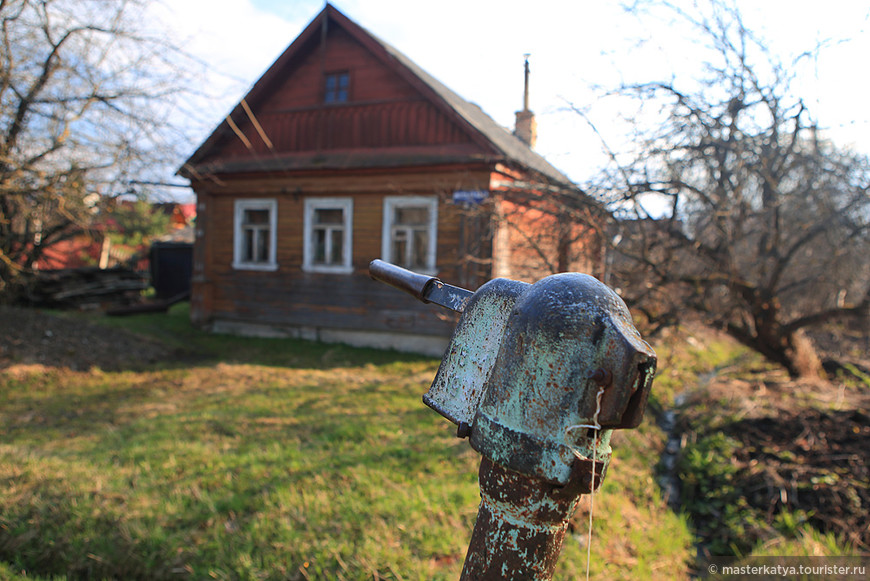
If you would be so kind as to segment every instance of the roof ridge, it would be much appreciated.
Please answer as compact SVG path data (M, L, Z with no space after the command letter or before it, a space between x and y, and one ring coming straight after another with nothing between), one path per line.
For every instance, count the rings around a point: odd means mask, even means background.
M313 35L327 17L353 34L347 27L355 28L423 84L463 121L507 160L539 174L557 185L573 188L578 188L568 177L491 117L478 105L465 99L423 69L406 55L358 23L346 16L331 3L327 2L324 7L277 58L252 86L240 101L187 160L177 173L185 173L190 165L197 163L220 137L227 118L240 110L242 102L253 102L276 75L278 68L284 66L292 51L307 36Z

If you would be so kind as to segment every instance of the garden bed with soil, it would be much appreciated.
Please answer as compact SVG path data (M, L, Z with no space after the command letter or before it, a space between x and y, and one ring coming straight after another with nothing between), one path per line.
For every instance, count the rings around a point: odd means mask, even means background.
M870 448L870 384L851 378L824 381L791 380L777 371L725 369L687 397L679 412L676 429L681 436L682 448L677 468L681 480L681 506L691 517L701 541L702 551L714 555L750 552L755 545L778 535L794 535L805 525L836 537L839 542L861 553L870 553L870 475L867 452Z

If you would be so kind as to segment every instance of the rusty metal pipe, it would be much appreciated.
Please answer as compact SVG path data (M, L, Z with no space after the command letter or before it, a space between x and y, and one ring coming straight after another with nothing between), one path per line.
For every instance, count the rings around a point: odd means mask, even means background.
M531 580L536 581L548 581L552 578L563 544L570 518L574 513L583 493L589 492L591 474L578 474L576 480L565 486L560 486L511 470L483 457L479 468L479 482L481 494L481 503L461 576L461 581ZM600 471L603 463L598 462L594 486L599 486L603 475Z
M385 283L410 294L425 303L433 303L457 312L463 312L468 302L474 293L465 289L444 283L439 278L419 274L375 258L369 265L370 276L374 279Z
M429 276L417 273L379 259L371 260L369 267L369 274L374 279L394 287L402 291L410 294L419 300L426 302L424 295L427 286L434 281L438 281L437 277Z

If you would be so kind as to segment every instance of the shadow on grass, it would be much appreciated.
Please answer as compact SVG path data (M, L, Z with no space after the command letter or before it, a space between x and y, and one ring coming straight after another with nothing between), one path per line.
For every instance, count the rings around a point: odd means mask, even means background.
M329 369L369 364L382 365L397 362L431 361L431 357L395 351L353 347L341 344L328 344L300 339L247 337L234 335L210 333L196 328L190 322L188 302L173 306L168 313L141 315L119 318L106 317L98 320L100 324L123 329L148 336L176 349L178 359L176 363L182 365L192 361L218 361L295 368ZM166 360L166 364L173 365L172 361Z
M222 362L304 369L327 369L396 363L431 361L431 357L391 350L368 349L289 338L262 338L210 333L196 328L190 322L188 302L172 306L168 312L115 317L91 313L50 312L22 309L14 312L17 322L10 322L8 336L0 344L0 369L13 364L37 364L52 367L86 370L96 367L108 371L141 371L157 369L174 369Z

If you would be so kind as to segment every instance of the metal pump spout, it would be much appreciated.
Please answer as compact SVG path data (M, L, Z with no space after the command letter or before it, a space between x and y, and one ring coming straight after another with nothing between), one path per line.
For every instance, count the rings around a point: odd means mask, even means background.
M433 383L422 400L458 426L457 436L470 438L470 445L483 456L480 468L481 503L461 579L551 579L568 523L582 494L596 490L604 478L611 454L610 441L612 430L637 427L642 419L656 367L656 355L632 324L629 310L618 295L592 276L576 273L555 274L532 284L504 279L491 280L473 293L377 260L370 267L370 274L427 302L433 302L462 313Z

